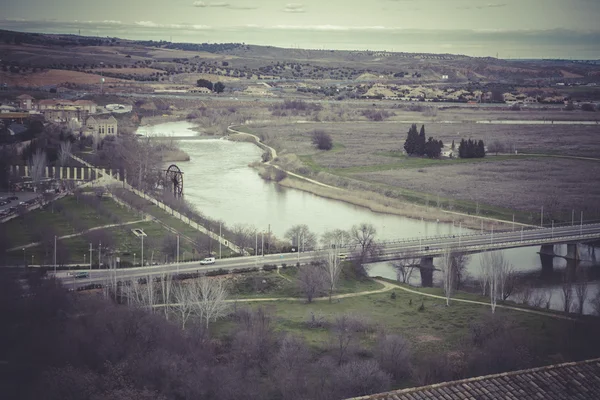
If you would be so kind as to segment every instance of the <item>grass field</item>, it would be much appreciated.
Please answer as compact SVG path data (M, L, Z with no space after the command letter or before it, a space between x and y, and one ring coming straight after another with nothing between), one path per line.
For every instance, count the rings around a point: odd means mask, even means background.
M571 210L582 211L587 219L599 217L600 192L588 184L600 177L600 163L594 161L554 158L526 155L489 155L483 159L450 159L436 160L404 156L402 148L409 123L305 123L272 126L250 127L251 132L264 136L266 142L278 150L279 158L278 163L288 170L308 176L315 177L323 182L356 190L371 190L392 198L397 198L423 205L437 203L438 196L443 207L462 212L509 220L515 215L517 222L534 223L534 214L543 206L554 215L549 218L570 220ZM582 125L491 125L468 123L447 124L425 123L426 134L443 140L448 145L454 140L456 145L463 138L483 139L487 144L499 139L508 149L539 154L596 157L599 127ZM311 133L316 129L324 130L332 136L335 151L317 151L311 143Z
M402 335L408 339L411 344L415 358L428 354L454 351L459 349L469 334L469 330L472 324L490 316L490 306L451 302L450 307L446 307L445 301L403 291L399 289L383 293L334 300L331 304L327 301L309 303L283 300L266 303L246 302L247 306L253 308L264 307L275 316L276 330L282 333L298 335L305 338L309 344L320 352L327 352L330 344L330 328L336 317L345 314L361 321L365 328L358 336L359 343L370 349L376 342L378 332L383 331ZM516 328L522 328L538 340L537 346L544 353L552 354L551 344L560 336L563 328L570 322L548 316L534 315L512 310L497 309L494 317L513 321ZM214 328L217 334L227 334L232 322L225 320L217 323ZM476 295L458 293L458 297L467 297L485 302L490 299ZM427 292L443 296L441 289L431 287ZM312 327L309 323L313 316L320 322L319 327ZM371 290L362 286L355 288L355 291ZM243 306L245 302L241 299L235 307Z

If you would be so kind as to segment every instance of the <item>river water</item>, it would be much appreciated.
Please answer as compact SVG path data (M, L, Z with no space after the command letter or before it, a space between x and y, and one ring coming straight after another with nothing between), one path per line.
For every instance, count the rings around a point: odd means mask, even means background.
M184 194L186 199L205 215L213 219L221 220L229 226L240 224L252 225L260 231L271 232L282 239L290 227L297 224L305 224L318 235L333 229L348 229L353 225L366 222L376 226L378 240L390 240L423 236L455 235L466 234L473 231L452 224L421 221L388 214L376 213L366 208L320 197L310 193L282 187L275 183L264 181L249 164L260 160L262 151L254 144L209 138L198 140L192 124L186 121L163 123L152 127L140 127L136 133L182 137L196 137L189 140L183 139L179 141L180 148L190 155L190 161L177 163L184 173ZM543 270L537 246L504 250L505 258L519 271L532 277ZM383 276L395 280L396 274L390 263L372 263L368 272L373 276ZM547 286L554 292L551 303L552 308L560 308L562 297L558 294L559 286L549 278L545 284L542 280L537 281L537 286ZM467 264L466 271L472 277L479 277L479 259L475 254ZM552 261L555 272L566 268L566 259L555 257ZM583 246L581 254L586 266L595 255ZM411 284L420 285L419 271L415 271ZM556 246L556 253L566 254L566 246ZM590 296L597 290L594 285L590 290ZM439 281L439 276L434 275L434 281Z

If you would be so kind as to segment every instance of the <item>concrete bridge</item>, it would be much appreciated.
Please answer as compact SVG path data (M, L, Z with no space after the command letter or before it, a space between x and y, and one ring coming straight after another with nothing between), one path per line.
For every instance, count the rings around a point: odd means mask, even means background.
M579 259L578 243L593 241L600 239L600 223L548 227L506 232L491 232L483 234L455 235L427 238L420 238L388 242L382 243L382 248L378 256L370 261L389 261L406 259L417 260L421 275L423 286L431 286L434 268L432 258L441 256L447 251L471 254L493 250L499 250L540 245L540 255L543 267L552 268L552 257L565 257L571 265L576 265ZM557 255L554 251L554 244L567 244L567 252L565 256Z

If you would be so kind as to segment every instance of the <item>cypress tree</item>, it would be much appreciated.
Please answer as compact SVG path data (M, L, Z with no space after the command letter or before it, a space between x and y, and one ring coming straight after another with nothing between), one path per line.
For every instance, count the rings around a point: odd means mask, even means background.
M483 140L479 140L477 148L478 148L478 157L481 158L485 157L485 146Z
M418 136L416 124L413 124L409 130L407 134L407 136L406 140L404 144L404 148L407 154L411 155L415 153Z
M417 138L417 142L415 150L416 155L421 155L421 156L425 154L425 146L426 142L425 129L423 124L420 130L420 132ZM415 132L416 130L416 124L415 126Z

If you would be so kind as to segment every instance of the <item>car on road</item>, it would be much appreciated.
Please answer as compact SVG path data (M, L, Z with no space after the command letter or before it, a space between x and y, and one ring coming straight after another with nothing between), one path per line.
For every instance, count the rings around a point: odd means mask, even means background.
M347 253L340 253L338 256L339 260L347 260L349 256Z
M200 261L200 264L203 265L215 264L216 260L214 257L207 257Z
M13 200L17 200L19 199L18 196L11 196L6 199L11 201Z
M88 278L89 276L89 272L83 271L79 272L75 272L73 275L74 278Z

